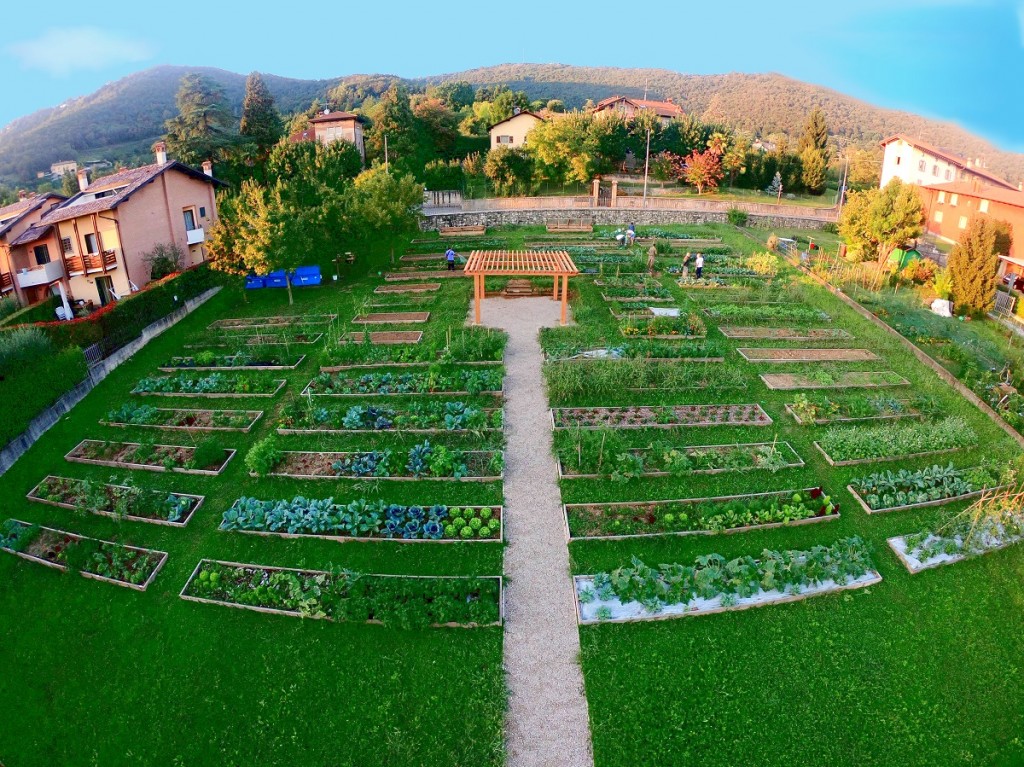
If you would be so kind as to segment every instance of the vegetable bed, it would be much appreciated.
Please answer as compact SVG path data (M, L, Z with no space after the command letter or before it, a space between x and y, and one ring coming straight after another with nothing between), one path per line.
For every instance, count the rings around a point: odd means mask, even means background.
M917 470L901 469L897 472L885 471L852 479L847 488L868 514L916 509L968 499L999 488L1002 474L992 466L986 465L958 469L951 463L945 466L937 464Z
M395 285L382 285L375 288L373 292L377 294L416 293L434 292L440 289L440 283L423 283L419 284Z
M763 374L759 376L770 390L818 389L879 388L910 385L910 381L891 371L864 372L860 371L849 371L835 374L825 372L811 376L788 373Z
M889 420L905 418L921 418L926 412L930 413L938 411L933 401L926 398L900 399L889 396L874 395L870 396L861 395L836 401L827 395L812 395L798 394L791 403L785 403L785 410L802 426L821 425L836 422L852 422L874 420Z
M752 362L823 362L828 361L849 362L874 361L879 359L878 355L866 349L830 349L826 348L812 349L793 349L739 347L736 351L746 360Z
M455 395L472 395L485 394L501 396L504 374L502 367L497 368L457 369L444 372L407 372L403 373L375 372L358 374L338 373L320 373L304 389L301 396L376 396L438 394Z
M705 308L704 311L708 316L721 321L763 323L785 322L808 323L821 321L830 322L832 318L823 311L809 307L783 303L773 304L756 304L752 303L747 305L739 304L725 304Z
M772 424L772 420L759 404L610 407L576 408L551 408L552 425L554 429L582 428L587 429L613 428L618 429L695 427L726 425L733 426L764 426Z
M180 527L184 527L204 502L204 496L144 489L133 486L99 483L86 480L48 475L27 494L28 500L73 510L78 510L107 517Z
M285 379L264 379L214 373L207 376L198 376L181 373L175 376L156 376L141 379L132 390L132 394L147 396L191 396L215 398L250 397L274 397L287 384Z
M836 466L882 461L889 461L955 451L976 445L978 441L977 435L961 416L951 416L939 422L903 423L873 426L831 427L820 440L813 443L831 465Z
M64 456L70 462L129 469L140 469L159 472L170 471L181 473L207 475L219 475L237 451L231 449L224 449L214 445L201 445L197 447L145 443L115 442L84 439Z
M1008 547L1024 540L1024 519L1019 506L1009 508L997 516L981 518L976 524L969 516L962 516L938 531L924 530L914 534L886 539L887 543L911 574L927 569L962 561Z
M276 429L278 434L309 433L351 433L389 431L399 431L409 433L434 433L456 431L499 431L503 425L502 409L496 408L480 408L460 401L411 403L400 410L389 406L369 406L355 405L345 408L330 408L310 405L307 401L295 400L284 407Z
M214 330L245 330L255 328L276 328L300 325L308 326L328 324L338 318L338 314L325 314L321 315L283 315L243 318L229 318L217 320L207 327Z
M434 480L453 481L493 481L502 479L502 454L498 451L468 451L452 450L442 446L433 447L427 442L410 449L408 456L393 453L392 450L352 452L282 451L277 454L269 470L258 472L265 475L301 479L360 479L371 478L381 480L408 481Z
M416 324L428 322L430 315L429 311L422 312L391 312L371 313L353 318L353 324Z
M849 332L840 328L819 328L736 326L723 325L718 328L725 337L732 339L796 340L845 340L854 338Z
M640 336L659 339L678 339L701 338L706 337L707 331L704 321L696 314L692 313L686 316L673 317L632 315L622 318L619 328L621 334L627 337L636 337Z
M168 362L158 367L159 371L172 372L183 369L207 371L226 371L242 369L255 370L293 370L304 361L307 355L294 355L257 353L251 354L239 353L228 355L219 355L211 353L172 357Z
M185 431L233 431L248 433L262 416L264 411L191 409L175 408L158 408L147 405L136 406L130 403L126 403L116 410L110 411L100 423L108 426L121 427L136 426Z

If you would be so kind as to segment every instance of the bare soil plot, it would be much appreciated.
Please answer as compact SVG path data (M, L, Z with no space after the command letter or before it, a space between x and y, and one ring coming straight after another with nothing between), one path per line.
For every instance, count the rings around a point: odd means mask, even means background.
M612 428L622 429L645 428L666 428L732 425L762 426L771 424L772 420L760 406L756 404L715 405L646 406L628 407L556 408L551 410L552 424L554 429L581 428L589 429Z
M391 312L371 313L355 317L352 321L355 324L415 324L427 322L430 316L430 311L425 311L421 312Z
M437 291L440 287L440 283L422 283L420 284L398 285L383 285L375 288L374 293L378 294L401 293L420 293Z
M849 362L872 361L880 359L875 353L865 349L829 349L825 348L811 349L793 349L740 347L736 351L746 360L752 362L821 362L836 361Z
M818 379L807 376L785 373L759 375L765 384L773 390L816 389L877 388L910 385L908 380L891 371L879 372L847 372L834 377L829 375Z
M419 280L430 280L452 278L466 278L465 274L461 269L454 271L408 271L390 272L386 273L384 278L386 282L395 282Z
M423 335L423 331L376 331L368 333L371 344L382 345L415 344L420 342ZM367 333L350 333L346 335L347 342L356 343L360 343L364 341Z
M325 314L323 315L283 315L242 318L228 318L215 321L208 326L211 329L245 329L271 327L273 328L297 325L313 325L328 324L337 318L338 314Z
M733 339L798 340L819 340L852 339L852 335L845 330L838 328L809 328L775 327L731 326L722 325L719 329L725 337Z

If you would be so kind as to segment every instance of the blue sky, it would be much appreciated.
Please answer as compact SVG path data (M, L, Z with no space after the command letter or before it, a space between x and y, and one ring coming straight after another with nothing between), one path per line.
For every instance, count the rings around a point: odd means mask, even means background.
M876 104L956 122L1007 149L1024 150L1024 0L848 0L842 3L799 0L774 2L657 0L597 10L601 6L522 0L510 3L448 0L427 13L424 3L275 3L263 13L257 4L225 0L176 7L110 0L100 5L59 0L39 6L19 2L5 10L0 45L1 73L0 125L45 106L53 106L137 70L158 64L211 65L243 73L253 70L300 78L323 78L363 72L383 72L406 76L428 75L506 62L555 62L580 65L651 67L699 73L772 71L827 86Z

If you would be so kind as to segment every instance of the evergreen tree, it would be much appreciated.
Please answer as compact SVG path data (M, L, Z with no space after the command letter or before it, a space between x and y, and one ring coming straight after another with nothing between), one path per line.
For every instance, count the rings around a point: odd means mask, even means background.
M282 138L283 128L282 121L274 106L274 99L259 73L254 71L247 77L240 128L240 134L253 140L260 151L266 152Z
M804 128L804 131L798 144L798 152L802 154L806 149L810 148L825 152L827 160L829 130L824 113L819 107L815 107L810 114Z
M766 193L773 196L778 197L782 190L782 178L780 172L776 171L770 185L765 190Z
M177 116L167 121L165 125L167 132L165 140L172 157L188 164L195 165L218 156L222 150L231 145L235 139L232 133L233 119L225 104L225 93L216 83L198 74L191 73L184 76L176 96L176 104L179 111Z
M960 241L950 253L948 267L953 284L953 298L958 307L973 313L987 312L993 307L998 283L997 228L996 223L986 217L973 217Z
M830 158L828 147L829 132L824 113L816 106L809 116L798 146L802 169L801 174L801 182L810 194L821 195L827 186L827 168Z
M68 170L62 175L60 193L65 196L70 197L79 192L80 188L77 178L77 174Z
M368 159L385 162L385 135L387 139L387 155L389 163L396 163L404 167L409 167L414 163L417 149L415 118L411 110L408 90L403 86L393 83L368 113L372 124L365 141Z

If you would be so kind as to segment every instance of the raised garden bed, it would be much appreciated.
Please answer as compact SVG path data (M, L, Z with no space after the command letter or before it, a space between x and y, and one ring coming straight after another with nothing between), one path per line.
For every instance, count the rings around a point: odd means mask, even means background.
M53 528L33 525L16 519L8 519L0 529L0 548L23 559L66 572L70 565L83 577L109 583L139 591L146 591L166 561L167 553L83 536Z
M311 345L320 341L323 337L323 333L293 333L289 335L275 334L241 335L220 336L212 341L184 344L185 348L193 349L198 348L227 348L232 347L236 348L240 344L252 346L276 346ZM227 341L225 344L220 341Z
M144 489L132 486L98 483L86 480L49 475L26 494L29 500L71 510L77 510L108 517L178 527L184 527L204 502L204 496Z
M343 373L321 373L308 384L302 392L302 396L352 397L411 395L433 395L442 394L451 396L474 395L486 395L501 396L503 392L503 369L476 368L467 370L456 369L446 373L414 372L396 373L384 372L374 372L351 375Z
M487 227L483 225L466 225L464 226L458 226L440 227L439 232L441 238L450 237L467 237L482 236L486 234Z
M372 313L355 317L352 321L355 324L413 324L424 323L428 321L430 316L430 311L424 311L422 312L392 312Z
M850 371L837 374L823 373L819 376L807 376L789 373L763 374L759 376L769 389L774 390L877 388L910 385L910 381L891 371L866 372Z
M400 262L436 262L443 265L446 265L446 259L444 253L429 253L425 254L408 254L402 255L399 259Z
M911 574L915 574L924 570L955 563L996 551L1020 543L1024 538L1024 517L1018 508L1006 510L996 518L984 517L976 521L969 515L962 515L942 528L941 532L926 530L906 536L899 536L887 539L888 545Z
M385 282L420 281L424 281L440 279L459 278L464 278L468 276L461 269L454 271L445 271L441 270L433 271L423 271L423 270L411 271L388 272L384 276Z
M687 344L664 343L642 339L630 341L620 341L613 344L597 347L574 343L545 343L545 362L637 361L641 360L647 362L723 362L722 348L719 344L711 342Z
M286 405L278 421L276 430L278 434L296 434L319 433L329 434L394 432L409 433L483 432L500 430L503 425L503 411L499 408L482 408L458 401L438 401L414 402L400 409L387 406L372 406L355 405L341 408L313 407L307 401L297 400Z
M214 358L208 361L212 364L204 364L209 360L201 355L172 357L169 363L159 366L159 370L166 372L175 372L181 370L210 371L227 371L250 370L262 371L283 370L294 370L305 360L306 355L270 358L263 358L242 354L232 355L209 355Z
M255 498L241 497L223 515L219 530L287 538L317 538L341 542L385 540L406 543L500 542L504 539L502 506L407 506L362 498L348 503L337 503L332 499L318 500L297 497L292 500L264 501Z
M839 466L909 459L961 450L977 444L979 438L962 417L951 416L939 422L904 423L872 426L831 427L820 440L813 443L830 465Z
M853 338L852 334L842 328L818 328L733 326L723 325L718 328L725 337L732 339L796 340L847 340Z
M214 476L222 472L236 452L232 449L193 447L186 446L116 442L84 439L64 456L70 462L128 469L138 469L161 472L170 471L181 473ZM210 461L196 465L196 460L203 461L208 457Z
M839 508L820 487L717 497L657 501L573 504L562 505L567 539L620 540L638 537L673 536L743 532L839 519Z
M821 546L807 551L765 551L759 561L747 556L728 561L720 555L701 557L692 565L673 564L650 568L635 557L632 566L593 576L574 576L578 623L582 625L610 622L628 622L704 615L795 601L818 595L871 586L883 580L875 569L866 545L859 537L839 541L830 547Z
M346 343L362 343L368 338L370 343L376 345L418 344L422 339L423 331L374 331L369 333L361 332L346 333L345 338Z
M741 347L736 350L745 360L752 362L850 362L873 361L880 359L875 353L865 349L830 349L826 348L812 349L801 349L761 348Z
M143 396L198 397L212 398L275 397L287 383L285 379L264 380L212 372L209 376L193 376L186 374L179 374L175 376L157 376L141 379L132 390L132 394Z
M737 286L728 284L721 277L713 277L691 278L687 277L677 280L676 284L683 290L734 290Z
M804 426L884 420L896 420L904 418L921 418L927 409L930 413L933 409L930 402L920 398L912 399L901 399L878 395L838 401L830 399L827 395L815 395L811 397L799 393L792 403L785 403L785 408L798 424Z
M804 462L788 442L740 443L728 445L704 445L673 447L664 451L656 451L650 448L634 448L608 455L600 465L574 468L559 457L558 474L560 479L590 479L609 478L627 480L639 477L663 477L696 474L715 474L733 471L766 470L774 471L805 466Z
M321 619L339 622L367 623L402 626L469 627L502 625L503 616L502 577L409 576L366 574L285 568L202 559L179 594L183 600L249 610L276 615Z
M555 408L551 410L552 425L554 429L567 429L572 428L595 429L609 428L622 429L721 426L766 426L772 424L772 420L759 404L651 406L572 408Z
M821 321L830 322L832 317L822 311L808 307L781 302L765 302L759 304L755 303L745 304L725 304L708 307L703 310L708 316L721 321L742 321L758 323L801 323Z
M853 479L847 488L865 511L869 514L911 510L962 501L1001 489L999 472L989 466L977 466L963 469L957 468L951 463L945 467L937 464L917 470L902 469L897 472L885 471Z
M673 317L630 315L623 318L620 323L620 333L627 337L643 337L651 339L673 340L706 338L707 330L705 325L698 315L692 313L685 316Z
M656 303L673 302L676 300L674 296L669 295L665 296L652 296L639 292L634 294L618 295L609 295L606 293L602 293L603 300L607 302L633 302Z
M220 319L210 324L208 328L216 330L247 330L257 328L278 328L299 325L311 326L328 324L338 318L338 314L325 314L323 315L294 315L290 316L282 315L260 317Z
M421 293L437 291L440 287L440 283L425 283L423 284L395 285L383 285L375 288L374 293L379 294L410 293Z
M120 409L109 412L101 424L114 427L144 427L183 431L228 431L248 433L263 415L264 411L167 408L156 408L148 405L134 406L126 403Z

